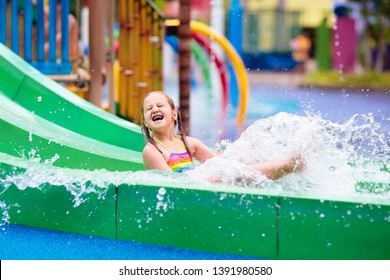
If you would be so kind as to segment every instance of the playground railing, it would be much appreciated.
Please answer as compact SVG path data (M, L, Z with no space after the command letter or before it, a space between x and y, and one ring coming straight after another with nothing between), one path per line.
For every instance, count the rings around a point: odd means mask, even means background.
M60 0L61 6L61 18L57 19L57 0L48 0L48 18L46 19L45 13L44 0L37 0L35 5L31 1L9 0L0 0L0 42L7 46L44 74L70 74L72 67L69 58L69 32L68 30L69 0ZM61 20L61 37L60 46L57 46L57 21ZM49 47L45 49L45 44ZM46 26L48 31L45 31Z

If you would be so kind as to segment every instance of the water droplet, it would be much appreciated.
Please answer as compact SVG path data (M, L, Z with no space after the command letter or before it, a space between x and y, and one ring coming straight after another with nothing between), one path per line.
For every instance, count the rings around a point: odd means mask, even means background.
M166 189L165 188L161 188L158 190L158 194L162 196L166 194Z

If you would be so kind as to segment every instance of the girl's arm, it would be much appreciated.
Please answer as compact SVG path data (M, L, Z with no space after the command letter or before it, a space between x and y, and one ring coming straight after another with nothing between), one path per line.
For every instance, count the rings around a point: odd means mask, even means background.
M305 166L305 161L298 155L294 155L289 158L285 160L278 162L267 163L255 164L251 165L251 167L257 170L270 179L275 180L280 178L288 174L295 172L300 172L304 170Z
M171 168L169 167L161 153L151 144L149 142L145 147L143 151L143 159L144 165L146 169L156 169L164 171L171 171Z
M214 152L198 139L190 137L187 137L186 139L188 143L191 156L195 158L197 160L202 163L209 159L214 157L215 156Z

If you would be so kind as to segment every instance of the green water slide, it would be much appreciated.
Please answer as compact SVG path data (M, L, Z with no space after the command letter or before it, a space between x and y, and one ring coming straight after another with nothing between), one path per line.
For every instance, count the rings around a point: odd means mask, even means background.
M64 87L39 72L5 46L0 43L0 89L2 93L14 102L29 111L51 122L82 135L110 144L136 151L142 151L144 143L141 132L140 127L117 117L102 110L65 89Z
M113 176L143 170L141 152L144 144L139 127L109 114L81 99L38 72L6 48L0 44L0 201L6 204L11 223L104 237L167 245L213 252L240 254L272 259L390 259L390 202L385 199L356 197L352 198L336 196L323 197L303 193L249 189L232 186L188 183L159 175L158 184L149 173L142 173L132 181L124 180L117 184L108 181L103 191L83 191L82 202L75 204L74 184L79 189L92 190L97 186L94 177L100 180L108 171ZM37 174L48 179L42 183L34 178ZM64 180L66 176L75 178L73 182ZM92 174L80 179L85 173ZM63 179L56 182L56 176ZM362 188L365 184L356 184Z
M81 135L57 125L38 116L15 103L2 94L0 89L0 152L6 153L17 157L44 162L52 161L54 166L58 166L67 168L91 170L100 169L105 169L113 171L142 170L143 166L140 152L135 151L112 145Z

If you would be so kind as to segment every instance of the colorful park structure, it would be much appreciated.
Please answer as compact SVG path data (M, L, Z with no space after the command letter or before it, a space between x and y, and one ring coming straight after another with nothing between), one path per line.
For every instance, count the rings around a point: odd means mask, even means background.
M238 1L232 1L231 6L225 7L228 21L227 38L238 54L242 59L246 69L260 71L291 71L298 63L292 59L290 41L305 28L311 30L313 48L312 55L318 70L339 70L340 64L351 72L351 68L344 63L354 64L352 71L356 70L356 52L357 45L352 46L350 42L355 42L358 35L353 27L356 23L356 19L349 17L335 17L335 30L329 21L334 19L327 15L332 8L328 2L329 11L322 16L318 11L317 19L306 19L310 11L305 12L303 17L305 21L301 23L302 15L298 10L299 6L288 7L293 5L287 1L283 10L279 10L276 4L264 7L260 10L252 1L248 1L247 5L244 9ZM110 17L107 27L108 32L103 33L98 30L106 28L104 23L100 29L96 27L100 22L94 22L91 26L91 34L94 38L91 44L96 44L88 56L90 69L103 68L109 64L107 76L109 84L110 112L117 113L123 117L135 120L139 117L128 103L128 95L137 98L139 92L144 92L143 86L161 88L162 83L161 68L162 63L160 54L164 39L162 35L155 36L155 32L163 32L164 28L163 16L156 6L152 1L141 2L135 1L131 5L125 6L124 2L118 2L118 18L116 23L114 17ZM55 51L54 42L50 42L50 57L47 61L42 47L35 48L45 40L55 40L55 31L53 27L48 31L50 38L42 32L43 20L41 16L43 8L36 9L28 0L23 14L27 19L14 20L18 17L19 10L17 2L11 1L13 7L6 8L7 1L1 1L3 6L1 41L34 65L41 71L52 76L57 80L71 81L84 78L65 74L69 74L71 66L64 56L56 57L59 51ZM138 73L145 71L140 68L136 71L129 66L123 51L119 54L115 54L112 50L118 46L120 40L125 47L135 40L142 40L142 36L129 37L132 41L126 40L125 33L140 27L146 29L138 34L149 32L155 38L162 37L150 47L152 60L141 64L144 66L153 63L143 76ZM221 108L226 108L225 103L229 103L234 107L239 107L239 87L236 83L235 72L228 60L225 66L229 71L230 93L223 96L229 96L229 101L223 99ZM95 76L91 80L92 89L88 95L85 91L80 94L96 105L101 106L102 95L99 91L101 87L102 75L97 75L95 70L89 74ZM141 6L151 10L145 13L145 20L141 15L134 20L129 11ZM120 90L121 86L114 86L115 81L122 83L132 84L133 90L125 94ZM349 26L344 28L348 34L340 34L340 40L335 41L334 35L344 30L342 22L349 22ZM69 13L69 1L62 1L64 7L62 11L63 15ZM23 44L15 42L24 40L32 42L31 46L27 43L25 54ZM22 38L8 38L13 33L24 34ZM91 58L104 56L107 52L107 62ZM89 24L84 17L81 30L86 29ZM120 36L113 38L114 26L119 26L117 32ZM340 55L340 48L349 52L352 57L347 55ZM120 72L121 78L114 78L113 69ZM85 34L82 42L87 52L88 48L84 41L89 41ZM40 0L37 7L51 2ZM99 46L103 44L104 40L107 46L106 51ZM12 27L14 31L9 33L5 26ZM133 66L142 67L136 61L132 61ZM93 10L95 14L100 11L95 11L99 5L94 5ZM63 42L69 40L65 31ZM65 48L70 48L67 44L60 43ZM276 30L277 26L282 26L280 32ZM27 32L16 32L19 28ZM65 49L61 53L65 54L69 51ZM208 72L203 64L204 73ZM132 82L123 82L129 78ZM352 62L342 61L347 58ZM59 20L53 17L48 20ZM165 32L169 33L169 29L165 28ZM199 59L200 52L196 52ZM123 68L127 70L125 76ZM115 8L110 6L110 11Z
M162 69L162 48L166 37L172 30L165 22L164 17L154 3L147 0L130 2L118 1L117 25L114 17L110 17L110 22L107 26L109 32L104 33L105 24L99 29L95 26L102 23L97 21L86 24L91 26L90 36L94 37L88 47L88 57L90 73L90 92L81 95L96 105L101 106L102 99L101 86L103 73L99 69L108 65L107 76L109 84L109 111L139 123L140 115L137 109L144 94L152 89L159 89L163 88ZM266 71L291 71L296 64L291 55L290 40L300 32L299 12L292 10L254 10L249 1L245 11L241 6L239 1L233 1L228 9L228 28L225 44L229 42L229 51L225 50L227 57L234 51L241 58L230 61L222 61L216 52L205 45L208 35L194 30L194 47L198 52L193 54L196 58L215 57L210 63L215 63L220 72L221 85L224 90L220 114L224 115L228 104L239 109L237 123L242 122L246 111L247 89L246 75L237 70L242 59L243 69ZM0 1L2 16L0 22L0 41L22 57L43 73L47 74L60 81L75 81L83 78L71 73L72 66L66 54L69 53L69 36L65 29L68 24L66 16L70 11L69 0L61 0L62 10L61 20L56 18L54 1L39 0L35 7L27 0L20 15L19 1L11 1L9 5L6 0ZM357 62L357 36L355 19L348 17L337 17L333 29L329 26L329 22L325 17L316 28L312 27L314 35L313 40L317 69L326 71L333 69L337 71L343 70L347 72L355 71ZM48 34L44 33L44 5L49 4L50 16L49 21L63 20L61 46L57 46L55 24L49 24ZM204 59L202 66L205 82L209 80L207 66ZM273 33L266 35L263 26L269 26ZM141 47L129 52L129 46L141 45ZM121 45L117 54L114 53L114 44ZM114 38L114 26L119 26L117 32L119 36ZM49 50L45 53L43 44L49 42ZM275 32L277 26L283 26L283 32ZM98 5L91 8L96 15ZM197 47L203 38L203 48ZM109 59L105 62L102 58L106 55ZM151 45L148 41L148 37L153 38ZM100 46L107 44L107 51ZM224 68L230 71L224 74ZM223 41L225 36L220 34ZM83 41L90 41L89 37ZM146 60L141 62L141 58Z

